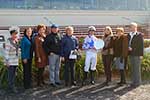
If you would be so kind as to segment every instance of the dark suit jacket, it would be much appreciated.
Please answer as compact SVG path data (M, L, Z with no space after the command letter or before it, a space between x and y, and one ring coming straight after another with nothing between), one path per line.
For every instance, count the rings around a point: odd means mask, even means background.
M132 51L129 52L129 55L134 56L143 56L144 50L144 42L143 35L141 33L137 32L136 35L134 35L133 39L132 39L130 47L132 48ZM131 37L129 33L128 36L128 41L130 41Z
M77 51L78 47L78 43L79 45L78 40L75 36L71 36L65 35L62 39L61 48L62 46L61 51L61 55L62 57L69 58L69 56L71 52L71 50L75 50L76 49Z

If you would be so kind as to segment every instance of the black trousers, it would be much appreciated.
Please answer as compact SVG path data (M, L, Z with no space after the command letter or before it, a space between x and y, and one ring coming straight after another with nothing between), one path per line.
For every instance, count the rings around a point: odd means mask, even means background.
M102 57L104 68L105 73L106 77L106 80L107 82L111 81L111 75L112 77L111 73L112 75L111 70L111 69L113 58L113 56L111 55L102 55Z
M64 73L65 79L65 83L69 83L69 78L71 74L71 82L73 83L75 80L75 60L65 59L65 68ZM69 75L69 73L70 73L70 74Z
M24 88L26 89L31 88L32 78L32 59L28 59L27 62L27 63L22 62L23 64L23 73L24 75L23 74L24 80Z
M43 78L44 68L38 68L37 78L37 82L39 86L42 82L44 82L44 76Z

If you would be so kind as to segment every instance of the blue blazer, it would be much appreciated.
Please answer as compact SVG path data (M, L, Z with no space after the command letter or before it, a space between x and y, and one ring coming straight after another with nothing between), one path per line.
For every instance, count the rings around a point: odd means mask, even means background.
M31 53L31 48L32 44L30 40L25 36L24 36L21 41L21 46L20 44L21 50L21 58L24 59L31 59L32 58Z
M63 35L65 36L62 38L61 49L61 56L67 58L69 57L71 50L73 50L78 49L78 45L79 45L77 38L74 36Z

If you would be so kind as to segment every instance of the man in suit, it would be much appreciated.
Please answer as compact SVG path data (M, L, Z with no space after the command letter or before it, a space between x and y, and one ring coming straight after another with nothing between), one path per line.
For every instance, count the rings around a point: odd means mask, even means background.
M143 35L139 32L137 30L138 25L135 23L131 23L130 30L131 28L131 32L128 34L129 46L129 55L131 66L131 77L132 81L131 86L137 87L138 86L141 84L141 60L143 56L144 42Z

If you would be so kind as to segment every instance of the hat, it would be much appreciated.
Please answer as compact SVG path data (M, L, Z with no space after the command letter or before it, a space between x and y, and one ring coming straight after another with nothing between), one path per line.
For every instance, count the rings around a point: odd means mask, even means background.
M16 33L17 35L18 31L16 30L12 30L11 29L10 34Z
M58 25L54 24L53 25L52 23L51 28L58 28Z
M96 31L96 28L94 26L90 26L89 28L88 26L88 31Z

